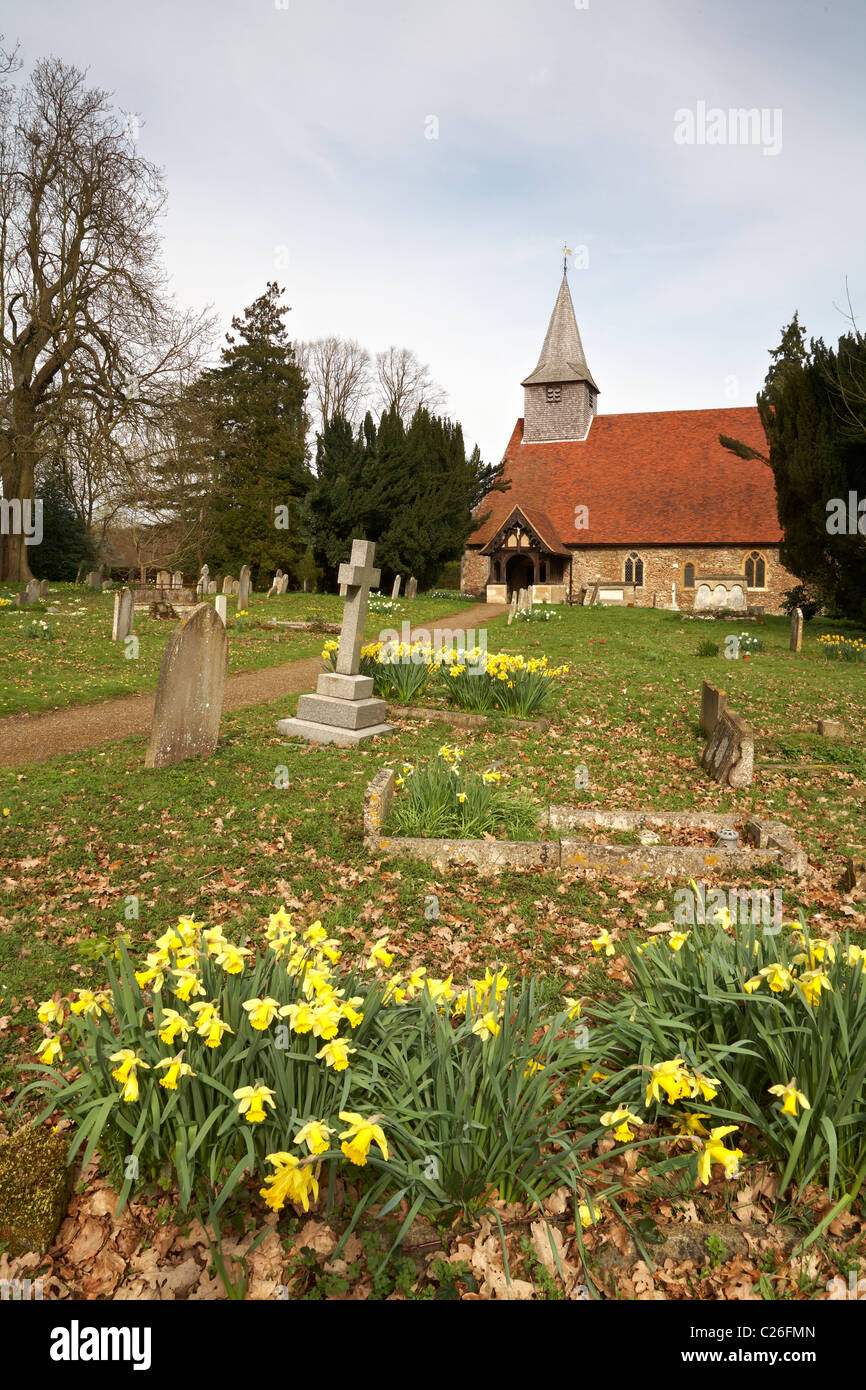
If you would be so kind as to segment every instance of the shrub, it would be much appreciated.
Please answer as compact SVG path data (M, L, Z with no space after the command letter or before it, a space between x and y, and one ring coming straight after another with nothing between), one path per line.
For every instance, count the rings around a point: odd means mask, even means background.
M702 640L698 646L697 651L697 655L701 658L718 656L720 648L719 644L710 640Z
M443 746L435 759L420 768L404 763L402 775L396 777L396 792L389 821L389 831L408 836L463 838L479 838L504 827L507 838L522 838L536 827L536 812L526 797L507 792L501 785L501 773L491 767L480 773L464 768L462 749Z
M751 654L763 653L765 650L765 645L763 639L752 633L744 632L739 634L738 638L739 650L741 654Z
M476 648L466 652L452 650L437 654L438 674L450 703L464 710L486 712L498 709L507 714L519 717L530 717L548 701L557 680L569 672L569 666L549 667L546 656L528 659L503 653L486 656Z
M646 1108L657 1123L676 1123L685 1137L706 1155L714 1128L749 1128L780 1171L782 1192L793 1177L801 1190L810 1182L822 1181L832 1194L840 1187L855 1195L866 1173L866 996L863 950L811 936L802 918L781 928L727 927L717 921L638 944L628 939L623 945L634 988L617 1002L592 1006L601 1026L593 1036L594 1056L609 1073L606 1088L610 1107ZM704 1079L698 1086L676 1083L679 1069ZM646 1089L654 1076L657 1080L654 1098Z

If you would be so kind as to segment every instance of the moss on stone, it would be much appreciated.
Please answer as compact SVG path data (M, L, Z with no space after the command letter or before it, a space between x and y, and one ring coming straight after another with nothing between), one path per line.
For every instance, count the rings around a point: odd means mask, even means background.
M25 1127L0 1143L0 1241L7 1243L12 1255L33 1251L44 1253L51 1245L66 1211L72 1174L66 1164L67 1142L46 1128Z

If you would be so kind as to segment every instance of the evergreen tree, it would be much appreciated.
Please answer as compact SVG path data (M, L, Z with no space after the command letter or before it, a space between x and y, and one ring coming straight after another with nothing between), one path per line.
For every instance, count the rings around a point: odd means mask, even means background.
M280 305L281 288L269 281L266 292L233 321L219 367L203 374L201 386L212 413L215 484L207 512L208 558L211 567L236 572L244 562L251 566L254 584L260 573L281 566L296 575L306 542L300 523L300 506L312 481L307 461L305 400L306 382L298 366L283 321L290 309Z
M38 577L59 581L74 581L82 561L92 561L95 557L95 550L90 538L86 524L77 511L68 493L65 474L60 466L56 464L45 468L37 479L37 497L42 501L42 539L40 544L28 547L31 571Z

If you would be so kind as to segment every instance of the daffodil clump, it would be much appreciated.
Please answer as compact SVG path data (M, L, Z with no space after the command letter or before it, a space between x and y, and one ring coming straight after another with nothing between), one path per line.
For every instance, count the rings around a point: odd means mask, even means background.
M750 1137L754 1154L770 1156L779 1167L782 1183L823 1181L830 1191L862 1181L866 1166L866 950L849 941L812 934L804 921L736 927L721 913L716 921L638 943L626 937L615 946L628 963L633 989L613 1004L602 1002L593 1009L600 1024L593 1034L593 1056L603 1060L607 1076L600 1093L610 1101L600 1120L622 1142L639 1122L660 1134L671 1126L699 1152L698 1174L700 1182L720 1162L727 1178L736 1176L742 1151L725 1148L724 1139L735 1132ZM605 929L591 943L597 951L608 953L613 945Z
M360 672L373 678L375 696L406 705L429 689L432 694L443 694L451 705L468 711L499 712L528 718L546 703L557 681L568 673L569 666L550 667L546 656L529 658L503 653L489 655L483 649L433 648L428 642L418 641L408 644L395 641L369 643L361 648ZM331 669L335 669L338 641L330 640L323 644L322 659Z
M435 758L419 765L404 763L395 776L395 795L388 823L388 832L404 836L446 838L477 838L502 830L508 839L520 839L534 832L536 813L525 795L512 792L508 786L508 773L497 766L484 767L479 771L466 766L462 747L443 745Z
M222 925L209 926L186 915L154 941L137 967L120 941L116 961L108 957L106 989L79 988L70 999L55 996L40 1003L36 1016L45 1031L29 1090L46 1092L45 1115L60 1108L77 1125L70 1153L85 1164L97 1147L113 1168L123 1204L136 1181L168 1172L176 1179L182 1208L206 1187L218 1208L246 1177L258 1179L260 1196L276 1212L289 1205L307 1212L340 1172L366 1178L357 1217L368 1203L409 1191L416 1208L471 1210L492 1188L509 1195L547 1192L569 1180L578 1198L575 1139L562 1129L568 1105L560 1082L577 1071L579 1060L564 1029L566 1014L548 1021L536 1003L532 982L515 993L503 971L489 968L463 985L399 963L386 935L346 961L342 941L317 920L302 926L282 908L271 915L259 944L233 939Z
M866 662L866 639L858 638L851 638L836 634L826 634L818 637L818 643L826 658L832 660L840 660L850 662Z

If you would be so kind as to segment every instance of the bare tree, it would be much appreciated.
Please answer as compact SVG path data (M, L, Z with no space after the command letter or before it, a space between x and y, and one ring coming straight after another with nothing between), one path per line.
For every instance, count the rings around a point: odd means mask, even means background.
M369 352L356 341L330 336L315 340L296 343L294 347L296 359L309 383L308 406L312 405L314 426L318 432L337 413L354 425L362 412L363 406L371 386L371 361Z
M136 153L134 131L111 107L107 93L87 86L84 72L54 59L38 62L27 85L10 92L7 79L0 101L0 470L4 499L33 499L36 466L62 434L74 406L80 406L104 443L121 441L114 460L126 467L134 455L122 447L140 431L145 420L164 408L178 375L199 360L213 329L207 314L180 313L173 305L159 258L158 220L166 198L161 172ZM15 580L30 577L23 536L3 533L0 537L0 578Z
M407 424L418 408L423 407L433 412L440 410L447 398L445 391L433 380L429 366L421 362L412 349L392 345L386 350L376 354L376 389L375 405L378 413L395 409Z

